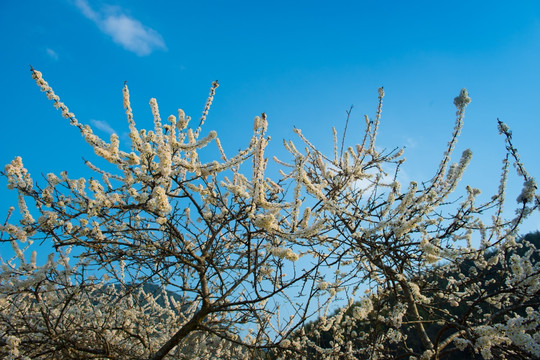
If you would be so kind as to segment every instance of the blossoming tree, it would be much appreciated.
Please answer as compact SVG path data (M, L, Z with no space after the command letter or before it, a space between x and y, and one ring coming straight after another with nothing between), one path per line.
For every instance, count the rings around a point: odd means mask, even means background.
M123 91L132 149L121 148L116 134L106 142L77 120L36 69L31 76L70 123L78 129L104 165L85 161L94 174L91 178L72 179L65 173L47 175L41 185L34 181L18 157L4 168L9 188L18 192L20 217L11 208L0 241L11 244L13 257L2 255L0 279L0 354L9 358L123 359L208 358L317 358L326 359L414 357L433 360L465 349L485 356L540 355L538 331L539 270L533 245L515 241L521 221L540 206L535 182L519 161L507 126L498 124L508 148L498 193L486 204L475 203L479 190L466 187L467 195L460 203L450 199L472 154L466 150L458 164L449 164L462 125L465 109L470 100L465 89L455 100L458 118L446 152L432 180L420 184L413 182L403 192L397 179L403 151L380 152L375 145L384 93L380 88L377 117L366 120L366 129L359 145L345 149L334 129L334 153L326 156L295 129L305 150L299 151L292 141L283 142L292 159L273 159L281 169L281 178L272 180L266 176L267 115L255 117L253 135L246 148L231 156L226 155L214 130L203 136L203 127L218 84L214 81L201 120L194 126L182 110L162 121L155 98L150 101L155 124L153 131L137 130L126 84ZM506 177L512 160L525 183L514 219L503 219ZM199 156L208 146L216 146L222 156L214 161L204 163ZM55 247L45 262L38 261L37 253L44 242ZM348 304L331 317L328 310L342 298ZM530 249L519 256L515 250L518 246ZM494 280L486 275L495 272L500 276ZM321 343L321 333L331 339ZM411 343L413 337L421 340L419 345ZM305 325L318 316L317 324ZM458 315L447 306L461 309Z

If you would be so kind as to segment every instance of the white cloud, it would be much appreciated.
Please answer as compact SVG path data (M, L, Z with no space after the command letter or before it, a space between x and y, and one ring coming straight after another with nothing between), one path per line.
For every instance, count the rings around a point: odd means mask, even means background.
M97 13L92 10L86 0L76 0L75 4L83 14L84 15L88 18L96 22L100 19Z
M136 54L141 56L150 54L155 48L165 48L164 43L159 33L152 29L144 27L140 22L125 15L120 15L118 16L110 16L104 19L102 26L105 32L111 35L114 41L122 46L126 49L136 53Z
M114 133L118 133L105 121L91 119L90 122L92 125L94 127L98 129L111 135Z
M58 60L59 57L57 53L53 50L49 48L47 48L46 51L48 56L54 60Z
M156 49L166 49L162 36L156 31L144 25L139 21L122 13L121 9L117 7L108 7L106 12L96 12L91 8L86 0L76 0L75 4L84 16L95 22L100 30L111 37L115 43L120 45L127 50L135 53L140 56L148 55Z

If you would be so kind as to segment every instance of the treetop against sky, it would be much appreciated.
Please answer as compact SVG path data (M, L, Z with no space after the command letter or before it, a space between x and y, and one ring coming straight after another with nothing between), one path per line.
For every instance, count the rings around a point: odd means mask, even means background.
M343 131L347 109L354 104L346 140L354 145L362 132L364 112L373 116L377 87L384 86L387 93L379 140L380 147L406 146L407 160L402 169L402 179L430 180L452 126L452 99L458 89L467 88L473 99L457 150L472 149L474 158L463 182L483 189L487 198L498 189L489 179L497 178L505 146L497 131L497 117L509 124L522 157L533 175L540 172L535 149L540 109L537 84L540 77L536 60L540 53L540 5L533 1L493 2L471 1L464 7L422 1L405 4L396 0L382 4L346 1L331 5L322 2L264 3L216 1L202 4L163 2L149 6L143 2L55 0L26 2L24 6L12 0L0 4L0 23L5 56L0 57L5 85L0 91L4 131L0 143L0 159L4 165L20 154L30 169L59 172L66 166L83 171L78 149L84 146L28 81L28 63L43 71L81 122L89 124L104 137L117 132L122 144L129 145L128 130L121 105L121 88L127 79L135 95L132 100L141 127L151 127L148 99L157 98L164 113L174 113L179 106L194 118L202 111L207 90L212 81L219 79L221 85L208 120L208 128L216 130L227 149L235 150L243 146L238 140L249 137L252 117L264 111L269 117L270 149L283 152L280 139L291 138L293 126L299 128L318 146L331 146L326 136L333 125ZM525 227L529 230L539 229L540 220L536 217ZM518 192L522 185L510 183L510 188Z

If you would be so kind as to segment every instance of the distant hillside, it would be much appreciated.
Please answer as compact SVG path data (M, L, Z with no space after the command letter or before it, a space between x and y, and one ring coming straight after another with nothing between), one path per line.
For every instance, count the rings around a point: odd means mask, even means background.
M505 280L503 276L503 266L509 266L508 262L512 254L524 255L529 248L524 246L514 249L506 255L507 264L498 263L487 271L476 274L470 274L474 261L469 259L460 264L459 271L446 273L447 277L436 280L435 275L427 277L427 282L434 281L438 282L438 288L445 288L450 278L458 278L464 275L473 279L481 277L484 281L493 282L485 289L487 294L493 294L505 288ZM385 316L385 313L377 310L383 308L383 302L390 309L395 307L396 301L394 297L388 297L379 300L379 304L374 304L374 310L370 315L367 321L346 332L345 336L349 334L359 333L369 330L373 337L386 333L391 327L378 320L376 314ZM434 304L434 308L438 308L448 312L454 319L464 319L469 315L470 307L462 303L456 307L450 306L446 299L438 299L438 303ZM480 354L475 354L469 346L463 352L450 345L450 351L446 351L441 354L439 360L484 359ZM425 350L413 326L409 326L405 332L407 336L406 345L416 352L421 353ZM331 348L334 335L331 331L318 331L319 337L312 336L311 340L322 348ZM436 339L442 328L442 325L426 321L425 326L426 331L431 339ZM530 242L538 249L540 249L540 232L526 234L517 243ZM395 358L408 358L406 352L400 348L399 344L388 343L388 352L393 353ZM313 334L319 323L319 319L307 324L304 329L307 334ZM421 317L427 320L434 317L426 308L419 307ZM369 338L361 340L351 338L358 348L365 347L366 343L370 342ZM487 303L478 305L484 312L497 313ZM520 308L514 311L520 315L524 315L527 304L520 304ZM531 262L536 263L540 260L540 254L537 252L531 255ZM352 316L355 307L360 306L357 302L344 314ZM521 355L517 357L506 354L506 359L522 359ZM318 358L313 351L314 359ZM433 294L438 289L432 289ZM335 313L340 313L339 308ZM489 258L490 254L485 255Z

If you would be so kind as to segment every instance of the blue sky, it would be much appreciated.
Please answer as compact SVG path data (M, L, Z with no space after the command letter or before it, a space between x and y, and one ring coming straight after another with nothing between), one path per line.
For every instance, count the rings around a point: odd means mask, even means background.
M407 146L403 179L420 181L432 178L453 127L455 110L452 100L464 86L472 97L455 160L466 147L473 150L473 159L463 183L480 188L489 196L496 191L504 148L503 138L497 134L496 119L500 118L513 129L514 140L531 175L540 177L537 142L540 134L540 1L469 1L465 2L411 1L155 1L151 6L149 1L5 0L0 2L1 71L0 106L0 161L3 165L19 155L36 179L39 173L67 171L74 177L84 174L81 157L94 158L75 128L70 127L30 79L29 64L43 72L46 80L81 122L90 124L106 139L113 130L124 140L127 126L122 105L122 85L128 80L135 117L139 128L151 128L152 120L148 99L156 97L164 118L181 107L194 118L200 117L212 81L218 79L221 84L206 124L208 131L215 129L229 154L248 143L254 116L266 111L269 119L269 133L273 139L268 151L282 153L281 138L293 139L292 126L302 128L305 135L322 148L331 151L331 125L342 131L348 107L355 104L346 140L351 144L362 134L363 114L375 115L378 87L384 86L386 92L379 138L379 147ZM0 190L2 210L15 203L15 194L8 194L3 183ZM523 229L527 231L540 229L538 213ZM520 193L521 182L510 182L512 200Z

